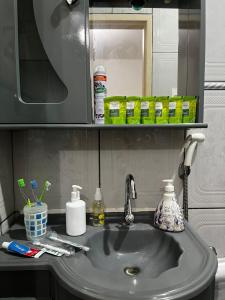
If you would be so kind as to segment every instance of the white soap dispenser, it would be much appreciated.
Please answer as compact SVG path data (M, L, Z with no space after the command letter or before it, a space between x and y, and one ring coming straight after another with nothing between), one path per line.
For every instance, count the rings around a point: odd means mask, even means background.
M177 202L176 197L174 190L173 180L168 179L170 180L164 180L162 181L166 184L164 188L164 193L162 199L159 203L154 216L154 222L155 226L162 230L166 231L175 232L180 232L184 230L184 221L183 214L182 210Z
M66 205L66 231L68 235L73 236L78 236L84 234L86 231L86 205L85 201L81 200L80 197L80 190L83 188L74 184L72 187L73 190L71 194L71 202L67 202Z

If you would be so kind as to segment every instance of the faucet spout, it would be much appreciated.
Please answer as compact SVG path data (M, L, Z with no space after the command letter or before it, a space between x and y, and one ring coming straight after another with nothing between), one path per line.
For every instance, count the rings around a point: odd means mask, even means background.
M133 175L129 174L126 176L125 191L125 199L124 212L125 220L126 224L130 225L131 224L134 222L134 216L132 211L131 200L135 200L137 197L136 189L135 187L135 183Z

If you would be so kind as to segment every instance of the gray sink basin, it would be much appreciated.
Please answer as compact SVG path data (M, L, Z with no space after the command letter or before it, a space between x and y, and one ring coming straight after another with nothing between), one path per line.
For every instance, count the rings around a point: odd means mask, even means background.
M175 299L184 300L211 299L205 293L203 297L195 298L200 294L213 282L217 267L217 260L215 255L209 248L191 229L189 225L186 225L186 230L181 233L170 233L161 231L148 224L143 224L139 223L129 227L122 227L115 224L111 224L106 228L97 228L89 227L87 233L82 237L76 239L76 241L88 245L91 249L87 254L80 252L73 258L63 258L65 271L75 278L76 284L72 287L82 295L82 299L120 300L123 299L170 300Z
M165 271L178 266L179 259L183 252L178 243L170 236L165 234L161 231L157 230L132 230L128 227L118 227L118 230L105 230L97 233L90 237L87 242L88 246L92 249L86 255L96 269L101 270L107 273L113 273L116 277L120 274L126 275L132 277L139 277L155 278Z
M36 296L38 291L45 291L37 287L37 283L43 284L43 279L48 290L46 298L39 299L74 300L122 300L213 300L213 283L217 267L217 260L215 254L187 224L183 233L169 233L161 231L148 224L139 223L129 227L122 227L117 224L111 224L103 228L87 227L87 232L81 237L65 237L71 240L88 246L92 249L86 253L81 251L76 252L75 256L58 258L47 255L43 255L40 259L25 259L0 251L0 276L7 284L12 276L16 276L18 283L18 287L23 286L24 274L28 274L28 280L24 280L34 289L26 296ZM19 239L19 233L25 233L24 229L14 228L2 239ZM65 235L65 226L53 228L60 234ZM44 273L45 277L37 275ZM21 236L21 242L25 238Z

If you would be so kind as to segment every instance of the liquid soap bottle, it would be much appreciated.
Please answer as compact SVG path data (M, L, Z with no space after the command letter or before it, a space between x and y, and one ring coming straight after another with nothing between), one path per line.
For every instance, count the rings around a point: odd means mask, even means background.
M101 190L100 188L96 188L95 196L92 207L93 211L93 217L92 215L93 221L93 226L103 226L105 223L104 203L103 200Z
M84 234L86 231L86 205L85 201L81 200L80 197L80 191L82 187L76 185L72 185L73 190L71 194L71 202L67 202L66 205L66 231L68 235L73 236L78 236Z
M180 232L184 230L184 221L183 214L182 210L177 202L176 197L174 190L173 180L164 180L162 181L166 184L164 188L164 193L162 199L159 203L154 216L154 222L155 226L162 230L166 231L175 232Z

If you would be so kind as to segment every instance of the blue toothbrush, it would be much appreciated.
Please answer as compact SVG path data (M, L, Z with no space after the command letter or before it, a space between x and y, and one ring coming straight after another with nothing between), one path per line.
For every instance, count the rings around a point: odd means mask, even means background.
M30 181L32 193L35 201L38 202L38 198L35 192L35 190L36 192L38 188L38 184L36 180L34 179Z

